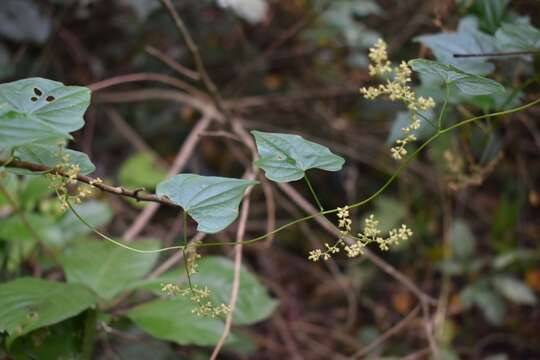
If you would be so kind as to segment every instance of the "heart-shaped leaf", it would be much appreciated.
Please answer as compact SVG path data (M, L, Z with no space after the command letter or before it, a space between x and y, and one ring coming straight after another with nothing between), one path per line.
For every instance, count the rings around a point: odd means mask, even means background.
M313 142L309 141L298 135L253 131L251 132L255 138L260 159L254 163L264 170L267 178L273 181L280 182L288 182L298 180L304 177L306 170L316 168L328 171L337 171L341 169L345 161L342 157L334 154L326 147Z
M238 207L244 193L247 187L259 183L256 181L221 177L203 176L192 174L179 174L158 184L156 191L158 196L166 196L185 210L198 224L198 231L209 233L215 233L221 231L233 222L237 217L239 212Z
M489 53L497 51L494 37L482 32L478 28L478 18L469 16L461 19L456 32L443 32L435 34L423 35L415 39L428 47L432 50L437 60L445 64L453 65L470 73L479 74L486 74L492 72L495 68L493 64L488 62L486 58L482 57L474 58L460 58L454 57L454 54L468 54Z
M528 24L522 24L518 23L514 24L508 23L504 23L497 31L495 35L497 47L502 51L537 51L540 47L540 30Z
M36 329L56 323L76 315L95 304L96 298L90 290L80 285L54 282L33 278L21 278L0 285L0 333L5 331L9 334L8 343L12 342L15 338Z
M0 85L0 144L3 149L38 142L49 142L62 138L70 138L69 133L82 127L84 123L83 116L90 102L90 88L75 86L64 86L62 83L41 78L30 78Z
M418 72L437 76L449 85L454 84L462 93L469 95L485 95L495 93L505 92L504 87L496 81L477 75L467 73L451 65L447 65L434 61L423 59L415 59L408 62L412 69Z

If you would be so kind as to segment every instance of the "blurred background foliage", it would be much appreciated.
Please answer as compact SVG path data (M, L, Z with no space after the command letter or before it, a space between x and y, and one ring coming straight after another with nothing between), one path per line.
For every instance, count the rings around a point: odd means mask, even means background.
M330 237L314 223L291 228L260 244L246 247L240 302L232 335L222 359L341 359L360 352L405 317L413 315L400 333L361 355L371 359L430 358L430 349L425 335L426 317L432 316L436 325L433 335L444 359L540 359L540 328L540 193L540 110L536 107L501 121L481 123L450 134L431 145L384 195L352 215L357 226L368 213L374 213L387 230L405 221L416 231L413 240L381 256L438 302L431 314L418 313L416 296L367 260L338 257L330 263L309 263L306 253ZM180 0L175 2L230 110L250 129L296 133L327 146L348 160L343 172L317 174L312 178L327 208L343 205L372 194L397 167L387 150L409 116L399 105L382 100L368 102L359 95L358 88L373 81L367 74L367 50L380 36L386 40L394 62L428 56L475 73L488 74L506 87L506 95L466 97L451 93L449 123L475 115L505 109L539 98L539 56L456 59L452 54L540 50L539 2L520 0L403 1L385 0ZM195 67L171 20L157 0L4 0L0 2L0 79L4 82L36 75L76 85L102 84L102 80L133 74L150 81L123 82L114 88L95 91L84 129L76 133L72 148L88 153L97 168L95 175L115 184L152 189L165 178L167 168L200 116L194 108L169 101L156 101L155 90L178 91L173 83L156 82L155 74L178 77L195 88L199 84L175 72L159 58L169 57L189 68ZM97 316L95 359L206 359L222 329L222 320L194 318L183 301L155 300L133 308L158 290L161 280L182 278L180 267L153 279L146 276L167 257L133 255L97 241L72 214L61 212L44 178L9 175L0 179L8 194L0 194L0 259L3 282L25 276L68 281L65 286L86 285L99 300L93 300L76 288L81 303L100 303L98 310L72 309L76 316L60 317L50 308L50 321L14 339L3 336L4 346L17 359L77 358L84 347L87 318ZM243 174L232 139L217 136L216 128L203 135L184 172L239 177ZM145 205L100 194L77 208L93 225L113 234L123 234ZM229 248L204 250L199 275L221 301L228 300L232 271ZM136 243L151 248L179 243L181 228L174 211L163 208ZM254 192L247 238L266 232L268 208L261 190ZM275 188L273 192L278 226L304 214L287 196ZM436 78L417 77L418 93L441 101L444 95ZM38 229L40 242L14 213L22 210L34 229ZM416 137L427 138L433 132L425 121ZM233 226L214 239L231 239L236 232ZM51 283L34 283L46 292ZM3 294L19 292L16 288L5 289Z

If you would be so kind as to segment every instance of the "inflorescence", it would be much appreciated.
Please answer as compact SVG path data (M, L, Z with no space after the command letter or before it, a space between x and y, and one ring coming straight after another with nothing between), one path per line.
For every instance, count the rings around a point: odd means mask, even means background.
M76 185L78 184L77 178L80 174L80 165L71 163L71 158L69 154L64 152L64 144L60 143L56 155L60 162L55 167L56 172L50 172L45 175L49 181L49 188L55 191L60 202L60 208L65 211L69 206L67 202L71 200L76 203L81 203L83 199L87 198L93 195L93 189L92 185L103 181L99 178L93 181L90 185L82 184ZM70 194L69 187L77 186L75 194Z
M357 257L364 254L364 248L371 243L377 243L381 251L388 251L390 247L398 245L400 242L408 240L414 233L404 223L401 227L390 230L387 236L381 236L381 231L379 227L379 221L375 219L374 215L371 215L364 220L365 223L362 232L358 233L357 236L352 235L352 221L350 215L349 207L346 206L342 208L338 208L337 217L338 217L339 239L335 244L331 245L327 243L324 244L325 249L316 249L309 252L308 259L315 262L321 260L329 260L333 254L339 253L341 248L345 251L348 257Z
M382 95L386 95L391 101L402 101L411 113L411 121L409 125L401 129L403 133L404 137L397 140L391 150L392 156L395 159L400 160L407 154L406 145L417 140L414 131L420 128L420 120L418 116L418 110L426 111L435 107L435 101L430 97L417 97L416 93L408 84L411 80L412 71L406 62L402 61L399 66L395 66L388 60L387 45L381 38L375 43L374 47L369 49L369 56L371 63L369 66L369 74L372 76L383 76L386 74L393 74L392 79L387 80L386 84L381 84L376 87L362 87L360 91L366 99L372 100Z
M182 296L187 297L193 302L195 306L191 312L196 315L202 317L209 317L214 318L220 316L225 316L230 313L231 309L230 305L224 304L215 305L210 299L211 293L208 287L200 287L194 284L192 287L182 288L179 285L170 283L163 283L161 289L163 294L168 297Z

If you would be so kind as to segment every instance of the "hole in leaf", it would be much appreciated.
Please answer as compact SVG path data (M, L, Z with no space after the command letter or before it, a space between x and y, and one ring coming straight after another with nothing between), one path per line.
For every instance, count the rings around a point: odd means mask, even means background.
M47 102L51 102L55 100L55 97L53 96L47 96L46 99Z
M40 96L44 93L38 88L36 86L33 90L35 94L35 95Z
M31 101L35 102L39 99L37 97L33 96L32 98L31 96Z

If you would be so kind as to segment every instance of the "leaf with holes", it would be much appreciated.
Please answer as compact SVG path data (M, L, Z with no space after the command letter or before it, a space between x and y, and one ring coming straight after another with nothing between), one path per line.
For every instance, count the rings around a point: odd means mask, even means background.
M505 91L504 87L496 81L477 75L471 74L463 71L451 65L447 65L434 61L423 59L415 59L409 61L409 64L414 71L437 76L444 82L449 85L454 85L463 93L469 95L486 95L496 93L504 93Z
M90 88L75 86L64 86L62 83L41 78L30 78L0 85L0 144L3 149L39 142L53 143L59 139L72 138L68 133L80 129L84 124L83 116L90 102Z
M209 233L215 233L224 229L232 223L237 217L239 212L238 208L243 195L246 189L251 185L257 184L257 181L221 177L203 176L192 174L179 174L158 184L156 191L158 196L166 196L185 210L198 224L198 231Z
M254 163L264 170L267 178L273 181L280 182L289 182L301 179L305 176L305 170L316 168L328 171L337 171L341 169L345 161L342 157L334 154L326 147L307 140L298 135L253 131L251 132L255 138L260 159Z
M10 343L16 338L36 329L53 324L74 316L95 304L96 300L95 295L86 287L79 285L54 282L33 278L21 278L0 285L0 333L5 331L9 334L8 343Z

